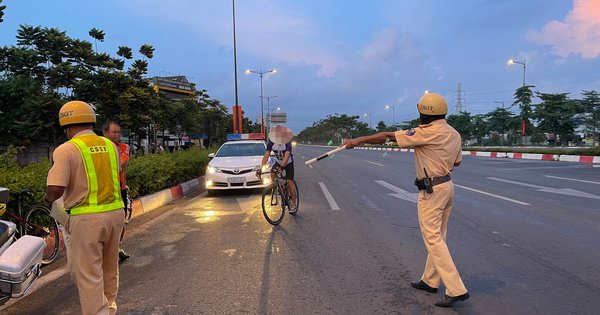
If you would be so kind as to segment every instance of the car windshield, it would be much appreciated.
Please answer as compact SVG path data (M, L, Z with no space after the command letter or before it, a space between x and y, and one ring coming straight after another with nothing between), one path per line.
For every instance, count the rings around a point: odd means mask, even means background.
M266 149L264 145L260 143L243 143L238 144L226 144L221 147L217 153L215 157L223 157L246 156L260 156L264 154Z

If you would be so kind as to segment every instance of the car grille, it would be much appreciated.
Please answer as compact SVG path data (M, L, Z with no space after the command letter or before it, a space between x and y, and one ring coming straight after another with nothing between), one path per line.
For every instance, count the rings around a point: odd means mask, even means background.
M239 175L248 173L252 171L253 169L240 170L237 174L232 171L234 170L225 170L221 169L222 173L234 175Z
M254 186L261 185L261 182L259 181L250 181L246 183L246 186Z
M227 183L219 182L213 182L213 185L211 186L216 187L228 187L228 184Z

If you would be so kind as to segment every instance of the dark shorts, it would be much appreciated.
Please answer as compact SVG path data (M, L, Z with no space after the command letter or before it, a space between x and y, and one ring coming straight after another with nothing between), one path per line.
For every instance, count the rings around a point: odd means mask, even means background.
M288 164L283 168L284 172L282 173L282 177L287 180L294 180L294 162L292 162ZM277 162L275 165L279 167L280 166Z
M127 190L126 189L122 189L124 190L121 190L122 199L124 204L124 209L126 212L126 210L128 206L127 194Z

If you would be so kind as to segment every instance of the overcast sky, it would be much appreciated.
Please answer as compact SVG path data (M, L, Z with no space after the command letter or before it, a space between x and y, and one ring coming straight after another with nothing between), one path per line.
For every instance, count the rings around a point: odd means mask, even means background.
M371 114L373 126L380 120L392 124L392 110L385 110L385 104L395 106L395 121L399 122L417 117L415 104L425 89L446 95L452 113L455 109L458 83L462 85L463 106L473 114L485 113L504 102L507 106L512 103L514 91L523 83L523 65L507 65L507 59L527 60L526 82L536 86L536 90L549 93L568 92L576 99L582 90L600 89L600 0L409 0L397 1L302 0L237 0L236 9L239 101L247 115L254 119L260 114L260 81L258 75L244 75L244 69L262 70L277 69L278 73L264 77L264 96L274 96L269 105L288 113L289 125L296 133L329 114L342 113L358 115ZM119 44L135 47L147 42L156 48L155 57L150 62L150 76L185 75L200 88L230 107L234 102L232 3L226 0L182 0L160 1L150 0L58 1L3 0L7 8L0 29L0 45L14 44L19 23L61 28L73 37L90 39L87 32L93 27L106 31L106 41L98 49L114 55Z

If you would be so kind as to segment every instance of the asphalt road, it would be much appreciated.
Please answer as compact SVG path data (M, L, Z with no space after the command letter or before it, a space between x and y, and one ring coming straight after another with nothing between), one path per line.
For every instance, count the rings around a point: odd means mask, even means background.
M272 227L263 218L260 207L260 191L227 192L214 197L203 194L184 198L131 222L124 246L133 257L121 265L121 289L119 295L119 313L128 314L517 314L599 314L597 306L600 294L600 169L588 164L464 157L463 163L453 174L456 187L455 206L449 223L448 243L455 262L472 297L450 309L439 309L432 303L444 293L430 294L412 289L408 282L420 278L426 256L417 221L413 155L408 153L352 150L346 151L308 167L302 162L324 152L327 148L299 146L295 151L296 173L301 199L299 216L286 216L280 227ZM44 270L45 274L37 289L28 296L0 310L4 314L77 314L79 310L76 291L67 275L64 257Z

